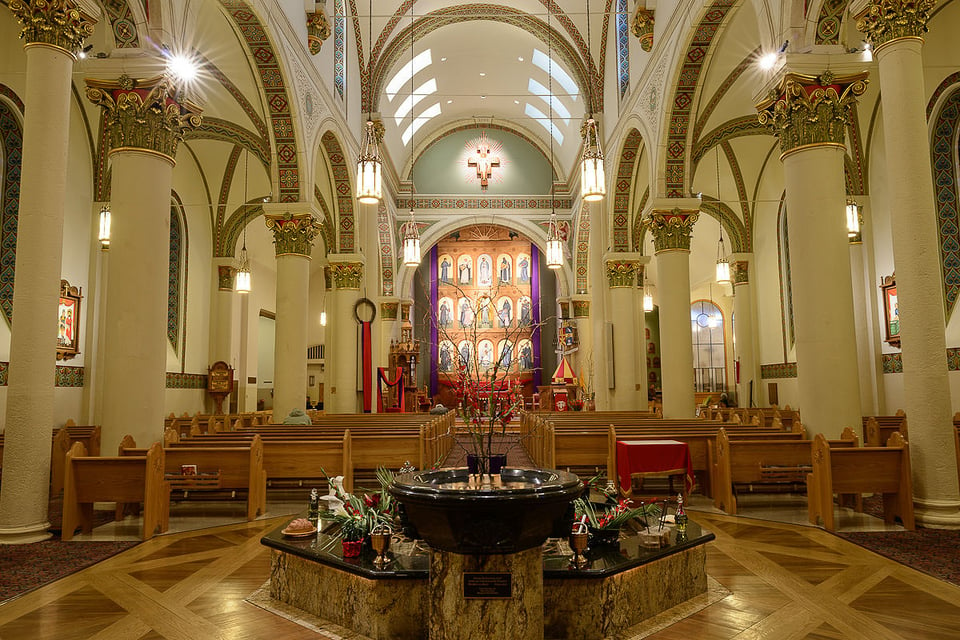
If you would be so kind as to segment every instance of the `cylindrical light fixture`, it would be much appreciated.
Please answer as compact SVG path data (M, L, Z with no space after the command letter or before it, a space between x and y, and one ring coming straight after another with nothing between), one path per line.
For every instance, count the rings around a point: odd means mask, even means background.
M382 182L381 173L382 165L379 155L379 147L375 127L375 123L371 120L367 120L363 141L357 167L357 197L359 202L367 204L377 204L382 198Z
M581 162L581 193L584 201L601 201L605 195L605 184L604 159L597 128L597 124L594 118L589 117L585 125L583 140L584 147Z
M108 205L104 204L101 208L99 215L99 227L98 238L103 248L108 248L110 243L111 227L111 213Z
M859 242L861 237L861 225L862 221L861 212L861 208L859 204L852 200L848 200L846 206L846 217L848 234L848 238L852 241Z
M320 325L325 327L327 323L327 315L325 311L321 311L320 316Z
M644 289L643 302L643 312L652 312L654 307L654 302L652 293L651 289L651 285L646 285Z
M546 263L548 268L553 269L560 269L563 264L563 252L562 243L560 239L556 215L555 210L551 215L549 226L548 240L546 246Z
M235 292L245 294L250 293L252 285L250 266L247 252L244 240L244 245L241 250L239 258L239 262L236 274L235 285Z
M411 207L410 214L410 220L404 225L403 242L403 262L404 266L415 267L419 265L421 261L420 238L416 222L414 216L414 211Z

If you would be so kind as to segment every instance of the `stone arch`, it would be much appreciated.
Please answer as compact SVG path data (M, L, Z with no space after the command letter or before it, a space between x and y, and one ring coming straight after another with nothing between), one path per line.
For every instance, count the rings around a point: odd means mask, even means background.
M394 237L390 216L385 203L381 201L378 205L377 216L377 222L379 245L378 256L379 260L381 295L388 297L393 296L395 292L394 280L396 268L396 261L394 255Z
M223 7L235 25L237 35L247 46L251 62L256 69L260 87L268 109L276 155L276 176L274 183L279 202L297 202L301 200L301 174L295 129L293 125L292 104L280 59L263 25L248 3L243 0L220 0Z
M12 323L18 221L22 154L23 125L22 121L24 106L22 101L13 90L0 83L0 166L2 173L0 180L0 241L0 310L8 323Z
M630 229L631 199L635 174L635 167L643 137L638 129L634 128L629 131L622 144L617 161L617 170L615 178L612 218L613 251L620 252L630 252Z
M509 215L509 211L502 214L490 213L483 216L478 215L466 217L454 216L447 217L421 230L421 246L423 255L427 254L430 249L442 239L460 228L477 224L494 224L516 231L528 237L544 253L548 236L546 227L537 221ZM395 290L400 297L413 297L414 269L404 268L400 270L400 278ZM558 288L558 297L569 296L573 289L570 280L570 269L564 268L555 271Z
M333 131L328 130L321 137L321 145L332 172L337 200L332 222L336 224L338 244L330 250L342 253L351 253L356 250L354 208L354 195L350 177L351 171L347 164L341 143Z
M185 347L186 325L184 321L186 314L189 245L189 236L183 203L177 191L171 191L168 275L167 338L176 353L181 354L181 346ZM181 327L183 340L181 344Z

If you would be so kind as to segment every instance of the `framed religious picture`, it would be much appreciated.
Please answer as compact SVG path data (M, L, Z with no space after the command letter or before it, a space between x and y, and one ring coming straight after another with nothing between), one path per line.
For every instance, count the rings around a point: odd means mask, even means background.
M61 280L58 314L57 360L67 360L76 357L79 353L79 337L81 301L82 297L80 288L72 286L65 280Z
M883 296L883 303L885 323L885 341L895 347L900 347L900 325L896 282L895 273L883 278L880 286Z

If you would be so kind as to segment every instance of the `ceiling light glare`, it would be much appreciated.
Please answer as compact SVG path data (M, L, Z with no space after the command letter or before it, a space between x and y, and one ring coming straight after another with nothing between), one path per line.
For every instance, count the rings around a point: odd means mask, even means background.
M764 55L760 58L758 63L761 69L767 71L773 69L778 59L778 54L771 52Z
M194 81L198 77L199 68L195 61L190 57L182 53L168 55L167 64L167 71L175 78L183 83L189 83Z

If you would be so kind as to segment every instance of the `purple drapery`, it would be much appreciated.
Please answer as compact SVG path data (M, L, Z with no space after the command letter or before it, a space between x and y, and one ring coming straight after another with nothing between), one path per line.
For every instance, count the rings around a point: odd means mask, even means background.
M540 299L539 264L539 253L537 245L531 244L531 261L532 265L531 280L532 315L533 327L532 337L533 353L533 391L535 392L542 383L541 356L541 333L540 324L541 320Z
M439 391L438 369L437 354L439 353L438 326L437 319L438 315L438 246L434 245L430 252L430 340L429 344L430 352L429 360L430 364L430 390L431 396L437 395Z

